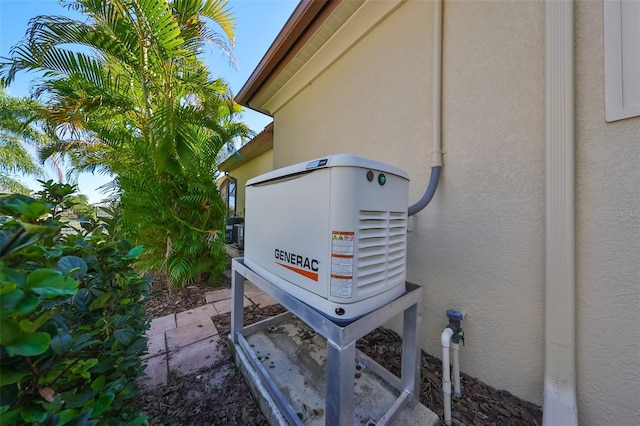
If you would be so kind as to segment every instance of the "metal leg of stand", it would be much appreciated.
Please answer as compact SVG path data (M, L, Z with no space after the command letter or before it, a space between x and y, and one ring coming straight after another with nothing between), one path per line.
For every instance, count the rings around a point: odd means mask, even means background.
M401 375L401 380L403 389L410 393L410 397L408 400L408 404L411 408L415 407L419 399L420 390L421 354L420 344L418 344L419 332L419 311L418 304L415 304L404 311L403 332Z
M352 425L354 417L354 386L356 345L354 341L344 348L335 347L331 342L327 342L326 383L326 402L325 425L330 426L340 425L341 426Z
M234 269L232 269L232 303L231 334L232 341L237 344L238 342L237 334L243 332L244 324L243 325L244 291L244 277Z

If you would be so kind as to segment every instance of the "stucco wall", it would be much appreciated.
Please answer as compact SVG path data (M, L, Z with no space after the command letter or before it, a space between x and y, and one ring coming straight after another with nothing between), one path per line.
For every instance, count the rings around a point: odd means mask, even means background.
M640 117L608 123L604 120L603 26L601 2L581 1L576 4L576 160L577 310L577 344L579 412L581 423L591 425L616 424L638 424L640 420Z
M439 336L446 323L445 309L456 308L468 312L464 325L467 341L461 356L463 370L499 388L504 388L531 401L541 403L543 370L543 220L544 156L543 39L544 7L542 2L445 2L444 107L443 133L445 162L440 189L429 208L410 220L408 279L425 286L423 348L439 356ZM403 4L275 113L274 167L279 167L330 153L349 152L384 161L410 172L410 199L418 200L426 187L431 164L432 126L432 3L419 1Z
M245 217L245 185L248 180L263 173L265 173L274 169L273 162L273 151L269 150L235 169L229 171L229 175L237 180L236 213L236 214Z
M445 1L443 116L444 169L440 187L430 206L410 220L408 279L425 286L423 348L439 356L439 335L446 322L444 311L452 307L469 313L463 324L467 340L461 355L462 370L535 403L542 403L544 311L544 2ZM577 373L580 424L635 424L640 416L640 162L640 117L607 124L604 120L604 101L602 1L578 1L575 6L576 86L576 243ZM295 96L273 100L276 131L273 162L275 168L331 153L349 152L384 161L410 172L410 198L417 201L427 185L431 158L432 70L432 3L412 0L398 7L334 62L312 77L302 90L282 90L279 95L296 92ZM362 7L382 7L383 2L371 2Z

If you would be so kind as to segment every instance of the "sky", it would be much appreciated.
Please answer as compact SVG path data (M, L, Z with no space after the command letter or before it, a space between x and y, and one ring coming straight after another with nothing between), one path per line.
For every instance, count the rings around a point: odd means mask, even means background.
M222 78L228 82L233 93L237 94L266 52L298 4L298 0L230 0L229 5L236 21L234 56L238 64L237 69L233 68L219 50L212 48L203 57L213 76ZM30 19L39 15L61 15L73 17L79 17L60 5L58 0L0 0L0 57L8 57L12 46L24 37ZM104 196L95 189L111 180L108 176L83 173L78 180L80 192L87 195L92 203L99 202ZM30 96L30 83L34 78L33 74L22 72L17 77L15 82L6 91L13 96ZM258 134L271 120L272 118L246 108L242 120ZM21 178L22 182L33 189L38 189L38 183L32 178ZM53 170L47 170L47 179L56 179Z

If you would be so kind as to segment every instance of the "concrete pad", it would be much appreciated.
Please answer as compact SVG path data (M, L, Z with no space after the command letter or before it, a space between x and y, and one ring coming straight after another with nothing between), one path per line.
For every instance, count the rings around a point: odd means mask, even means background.
M176 323L178 327L186 325L190 323L199 321L201 319L206 318L210 318L219 314L215 307L209 303L208 304L189 310L181 312L176 314Z
M225 299L214 303L214 305L219 314L223 314L226 313L231 312L232 304L232 299ZM243 307L247 307L252 305L253 303L246 297L244 297Z
M258 377L247 356L239 346L234 344L230 338L229 340L230 347L233 351L236 364L243 376L262 413L267 420L268 425L285 425L289 424L284 413L280 411L278 405L272 397L269 390Z
M198 321L166 332L167 346L168 350L172 351L218 334L217 330L210 318L203 318Z
M239 345L234 346L237 363L246 363L240 367L253 390L261 389L261 379L252 365L246 361L248 357L254 355L291 406L304 425L325 425L326 404L325 397L326 373L326 340L297 319L291 319L275 327L270 327L245 337L253 351L253 355L246 355ZM354 424L376 424L393 405L401 392L384 380L370 368L358 364L354 379ZM438 416L419 403L415 409L405 407L397 413L393 424L430 426L438 424ZM255 396L263 410L274 404L269 400L271 396L260 393ZM265 414L266 418L275 418L282 414L277 412Z
M262 295L255 296L250 298L253 303L255 304L263 307L277 304L278 302L270 296L266 294L262 294Z
M216 335L181 348L169 355L168 364L169 371L180 374L186 374L197 371L205 367L210 367L218 364L226 359L218 348L220 337Z
M435 425L439 424L439 416L422 404L417 404L413 409L406 407L400 412L394 423L395 424L401 426L419 426L427 424Z
M162 333L154 334L147 336L147 349L148 353L140 358L144 360L167 352L166 346L165 333Z
M218 302L216 301L227 299L231 299L231 289L229 288L223 288L223 289L212 291L207 292L204 296L205 300L209 303Z
M249 281L245 281L244 290L244 295L249 298L252 299L257 296L264 294L266 293Z
M159 385L166 384L167 380L168 371L167 358L165 353L164 354L149 358L145 361L146 366L144 371L145 375L141 379L141 383L143 386L154 387Z
M156 318L151 320L150 327L146 334L149 336L154 334L163 333L168 330L176 328L175 314L171 314L162 317Z

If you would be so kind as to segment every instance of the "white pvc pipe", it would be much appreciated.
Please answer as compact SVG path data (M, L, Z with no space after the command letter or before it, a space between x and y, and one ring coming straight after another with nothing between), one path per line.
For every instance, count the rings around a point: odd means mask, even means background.
M433 37L433 79L432 83L433 89L433 99L432 124L433 128L432 147L432 163L430 179L424 194L420 200L408 208L408 216L412 216L423 210L429 203L434 195L438 185L443 164L442 143L442 60L443 38L442 34L443 18L443 0L434 0Z
M460 346L459 343L452 343L452 369L453 367L452 379L454 387L454 391L453 393L454 397L458 398L462 395L461 390L461 379L460 375L459 354L459 350Z
M451 379L450 366L449 353L451 338L453 334L453 330L448 327L443 330L441 337L442 355L442 369L443 397L444 421L447 426L451 425Z

